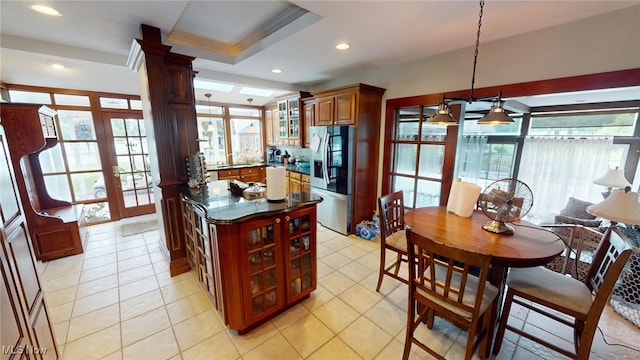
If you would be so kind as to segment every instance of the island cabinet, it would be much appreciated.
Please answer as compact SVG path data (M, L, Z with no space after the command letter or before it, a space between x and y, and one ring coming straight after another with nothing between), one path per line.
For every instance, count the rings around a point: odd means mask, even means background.
M253 202L245 201L230 194L212 195L207 192L199 198L187 194L183 200L183 215L189 262L201 285L230 328L242 335L308 297L317 287L316 255L316 205L321 199L309 194L291 194L284 203L269 203L263 200Z

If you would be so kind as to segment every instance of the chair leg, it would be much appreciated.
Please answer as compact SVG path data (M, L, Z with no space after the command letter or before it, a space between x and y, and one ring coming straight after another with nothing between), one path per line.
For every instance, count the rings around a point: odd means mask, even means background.
M399 272L400 267L402 259L402 254L398 253L397 252L397 256L395 265L395 269L394 274L397 276Z
M386 259L385 261L386 253L386 249L383 244L382 246L381 244L381 249L380 264L378 282L376 288L376 293L377 291L378 293L382 283L386 264L385 266Z
M493 351L493 355L497 355L499 352L502 344L508 318L513 299L513 293L511 289L508 289L504 301L503 310L502 308L498 329L495 336Z
M407 313L407 323L405 341L402 360L407 360L409 357L412 341L414 329L414 321L416 309L415 305L415 300L410 298L409 301Z

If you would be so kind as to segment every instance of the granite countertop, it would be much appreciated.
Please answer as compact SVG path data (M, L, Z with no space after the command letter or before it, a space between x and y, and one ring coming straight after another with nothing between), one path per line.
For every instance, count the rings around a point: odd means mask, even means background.
M181 189L183 199L202 209L207 215L207 221L214 224L225 225L233 224L247 220L256 217L272 215L289 212L308 205L314 205L322 201L322 197L305 192L287 194L287 198L282 202L269 202L265 199L254 200L250 201L240 196L233 195L229 189L229 180L220 180L218 181L212 181L198 188L192 189L185 187Z

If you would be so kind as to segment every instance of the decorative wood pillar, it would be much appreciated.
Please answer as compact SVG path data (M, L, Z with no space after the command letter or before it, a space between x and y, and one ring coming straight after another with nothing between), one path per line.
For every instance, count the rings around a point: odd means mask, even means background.
M197 152L197 127L193 81L195 74L192 67L192 61L196 58L170 52L171 47L161 43L160 29L142 23L141 28L141 39L134 40L127 65L139 74L141 97L146 128L151 168L151 174L154 181L154 195L157 215L162 224L164 231L160 231L160 247L170 260L170 271L172 276L185 272L190 269L187 261L180 203L181 199L178 187L186 183L188 178L186 171L185 160L188 155Z

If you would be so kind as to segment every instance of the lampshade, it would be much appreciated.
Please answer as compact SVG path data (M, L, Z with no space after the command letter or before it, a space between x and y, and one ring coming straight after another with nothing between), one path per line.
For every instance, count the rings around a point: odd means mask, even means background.
M608 169L607 173L598 179L594 180L594 184L605 186L613 188L618 188L623 189L626 187L631 185L626 179L624 175L624 171L617 167L614 169Z
M450 113L448 106L445 102L440 103L436 112L433 117L427 119L427 122L439 125L447 126L452 125L457 125L456 121Z
M630 191L628 187L625 189L614 189L606 199L599 203L594 205L588 206L586 210L589 214L613 221L624 223L628 225L640 225L640 207L638 193Z
M493 125L510 124L516 122L512 118L507 115L504 109L504 102L498 98L494 103L490 111L476 123L480 125Z

